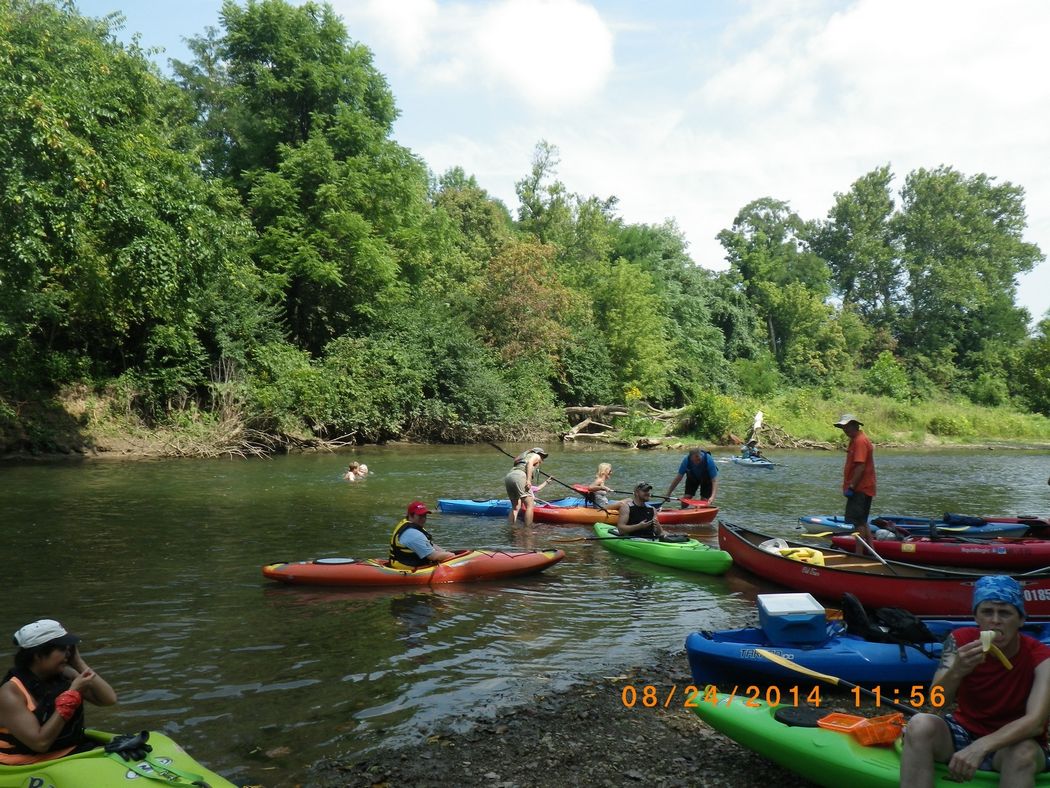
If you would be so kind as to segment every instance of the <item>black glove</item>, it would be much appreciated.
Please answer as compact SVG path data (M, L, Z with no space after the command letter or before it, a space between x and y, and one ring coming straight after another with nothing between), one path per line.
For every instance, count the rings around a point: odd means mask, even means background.
M152 752L152 746L146 743L149 735L149 731L143 731L137 734L122 734L115 737L103 747L106 753L118 753L126 761L136 761L145 759L148 753Z

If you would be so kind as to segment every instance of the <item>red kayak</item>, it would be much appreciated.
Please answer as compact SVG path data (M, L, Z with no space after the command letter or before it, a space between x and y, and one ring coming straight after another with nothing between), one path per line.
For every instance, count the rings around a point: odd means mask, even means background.
M961 541L948 538L934 540L924 537L910 537L901 541L891 540L873 540L870 545L880 556L905 563L942 566L973 567L997 570L1027 570L1050 567L1050 540L1036 539ZM851 535L838 535L831 538L832 546L855 553L855 538Z
M581 524L590 525L596 523L615 525L618 520L618 510L610 508L608 512L594 507L572 507L536 506L533 512L534 522L561 524ZM709 523L717 517L718 508L709 506L693 506L683 509L660 509L657 513L657 521L663 525L680 525Z
M324 558L308 561L276 563L262 567L262 574L267 578L291 584L331 586L355 586L432 585L506 579L540 572L564 558L564 551L557 549L512 552L493 550L459 550L454 557L439 564L409 570L393 569L385 559Z
M731 555L734 565L793 591L806 592L839 605L844 592L851 592L867 607L902 607L917 615L934 616L970 616L974 583L982 576L993 572L974 574L906 564L868 556L781 539L720 521L718 531L719 546ZM1037 574L1013 575L1022 584L1026 611L1030 617L1050 617L1050 571ZM783 552L795 552L806 556L806 560L794 560Z

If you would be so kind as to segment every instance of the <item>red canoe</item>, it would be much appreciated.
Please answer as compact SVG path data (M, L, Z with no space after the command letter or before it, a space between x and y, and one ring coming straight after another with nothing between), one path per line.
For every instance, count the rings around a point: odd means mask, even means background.
M608 512L592 507L570 507L536 506L533 512L534 522L561 524L586 524L603 523L612 525L617 523L618 511L612 508ZM664 525L678 525L710 523L718 515L718 507L698 506L681 509L659 509L657 515L658 522Z
M533 551L464 550L442 563L419 568L413 571L391 568L385 559L324 558L308 561L277 563L262 567L264 577L290 584L330 586L358 586L431 585L505 579L540 572L564 558L564 551L557 549Z
M770 552L760 547L762 543L771 540L770 536L720 521L718 530L719 546L732 556L734 565L794 591L810 593L838 605L845 591L854 594L864 605L874 608L891 606L904 608L917 615L936 616L969 616L972 612L971 604L974 584L984 574L997 574L993 572L975 574L918 566L890 561L882 563L876 558L789 540L777 540L808 555L819 553L824 565L794 560L777 552ZM1015 576L1022 585L1027 614L1031 617L1050 617L1050 572L1033 575Z
M1050 540L1041 539L961 541L910 537L901 541L889 540L875 540L870 544L874 550L885 558L912 564L961 567L974 567L995 570L1028 570L1046 567L1050 570ZM851 535L838 535L831 538L832 546L855 553L855 538Z

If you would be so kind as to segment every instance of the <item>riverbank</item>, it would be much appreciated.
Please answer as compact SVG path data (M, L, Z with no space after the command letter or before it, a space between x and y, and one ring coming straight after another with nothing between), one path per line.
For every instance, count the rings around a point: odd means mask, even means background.
M316 764L302 782L305 788L367 788L373 786L413 785L425 788L452 785L481 785L496 788L538 788L558 784L605 788L624 785L703 786L714 788L808 788L814 784L744 748L706 725L682 704L681 695L691 682L685 652L660 654L653 664L608 676L596 677L561 693L537 697L490 720L475 721L465 733L452 732L452 721L406 747L377 749L363 757L327 759ZM652 684L663 699L674 686L676 694L668 706L626 708L623 698L624 686L640 688ZM845 696L836 699L829 687L824 699L829 711L858 713Z
M842 434L831 425L844 411L857 414L876 447L900 449L975 448L993 450L1045 450L1050 448L1050 419L1040 414L1022 413L1007 406L987 407L959 400L909 402L849 393L828 401L811 390L794 390L762 398L731 398L720 395L713 400L722 417L700 425L687 407L678 409L678 420L646 419L644 411L625 418L630 427L621 433L610 430L600 437L564 433L567 445L600 442L641 449L677 450L696 444L734 449L752 430L757 412L765 415L757 438L764 449L837 449L844 445ZM0 460L22 460L68 458L82 460L260 456L292 452L329 451L358 444L353 434L328 440L314 434L304 426L295 434L262 432L248 426L253 422L240 412L209 412L192 407L167 413L157 422L145 423L129 405L80 387L72 387L51 399L13 403L0 398ZM551 443L562 440L562 433L515 434L514 443ZM575 408L565 408L564 426L573 423ZM473 439L499 439L497 435L481 434L479 427ZM721 435L719 441L694 435Z

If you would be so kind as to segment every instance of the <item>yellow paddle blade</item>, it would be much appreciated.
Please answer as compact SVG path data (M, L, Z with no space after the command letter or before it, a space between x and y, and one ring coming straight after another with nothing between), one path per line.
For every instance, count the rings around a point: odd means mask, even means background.
M833 535L836 532L830 531L815 533L804 532L798 535L801 537L812 538L821 538Z
M761 656L786 668L826 682L836 686L838 686L841 680L837 677L819 672L800 665L779 655L762 648L758 648L754 650Z

